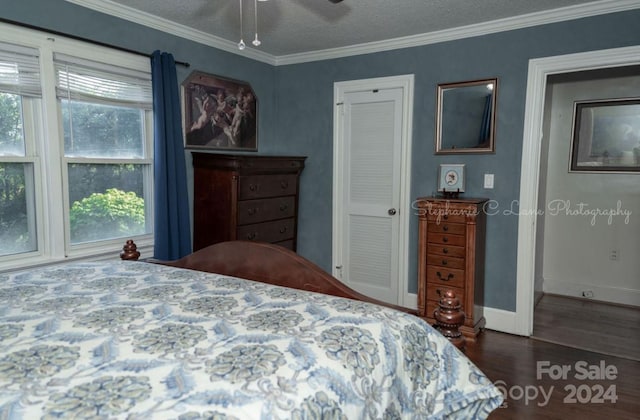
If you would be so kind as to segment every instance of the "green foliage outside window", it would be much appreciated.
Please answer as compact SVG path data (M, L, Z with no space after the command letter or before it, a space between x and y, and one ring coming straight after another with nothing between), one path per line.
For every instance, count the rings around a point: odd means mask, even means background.
M95 193L73 204L70 213L70 221L72 242L78 242L104 239L110 237L114 238L129 235L143 234L145 231L144 200L132 192L126 192L112 188L103 193Z

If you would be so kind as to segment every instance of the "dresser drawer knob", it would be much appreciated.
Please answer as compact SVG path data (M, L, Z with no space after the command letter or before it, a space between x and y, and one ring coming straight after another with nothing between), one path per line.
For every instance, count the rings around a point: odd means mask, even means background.
M436 274L439 279L443 281L450 281L454 276L454 274L450 273L448 274L446 278L443 277L441 273L442 272L437 271Z
M446 248L443 248L443 252L444 254L448 254L449 251L448 248L444 247Z
M285 226L280 228L280 233L285 233L287 231L287 227Z
M250 240L254 240L257 236L258 235L254 232L247 234L247 239Z
M289 207L285 204L281 204L279 208L281 212L282 211L286 211L288 208Z
M445 265L445 267L448 263L449 262L445 259L442 260L442 265Z
M288 188L288 184L289 185L287 181L281 181L280 185L282 189L284 189Z
M443 237L443 242L446 243L448 242L448 237Z
M247 211L247 213L251 216L255 215L257 213L258 209L256 208L249 208Z
M249 190L253 192L255 192L259 190L259 184L250 184L249 186Z
M449 228L446 224L444 227L443 225L443 231L445 231L445 232L449 230Z
M443 217L444 220L448 220L448 216L446 213Z

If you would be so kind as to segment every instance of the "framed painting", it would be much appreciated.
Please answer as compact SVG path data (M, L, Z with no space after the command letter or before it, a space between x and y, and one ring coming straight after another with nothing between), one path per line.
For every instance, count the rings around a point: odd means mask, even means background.
M570 171L575 172L640 172L640 98L579 102L574 103L574 111Z
M185 133L185 147L199 149L253 151L258 151L257 138L257 98L250 84L244 82L195 71L182 83L183 125Z
M464 174L465 164L441 164L439 168L438 179L438 191L443 193L452 192L461 193L465 191L465 181Z

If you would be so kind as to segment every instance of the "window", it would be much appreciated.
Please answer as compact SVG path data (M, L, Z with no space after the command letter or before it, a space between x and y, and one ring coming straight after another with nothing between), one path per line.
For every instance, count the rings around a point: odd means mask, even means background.
M123 244L125 238L135 238L138 243L152 244L152 94L149 59L60 38L52 39L36 32L14 27L0 24L0 159L0 269L58 260L71 257L112 253ZM22 47L21 42L38 45L35 49Z
M35 132L25 129L25 123L38 117L38 109L41 103L41 98L38 50L11 44L0 44L0 256L5 255L32 252L37 249L34 197L35 184L34 171L36 160L31 146Z

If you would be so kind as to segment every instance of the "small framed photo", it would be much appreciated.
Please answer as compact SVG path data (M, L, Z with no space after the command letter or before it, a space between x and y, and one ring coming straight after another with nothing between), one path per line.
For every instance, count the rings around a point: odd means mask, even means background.
M574 114L572 144L570 163L570 172L640 172L640 98L607 100L584 102L575 102L574 107Z
M438 191L446 193L449 192L464 192L465 188L464 175L465 164L441 164L439 168L438 187Z
M183 115L183 124L185 132L185 147L196 149L257 151L257 97L249 83L195 71L182 83Z

